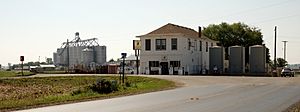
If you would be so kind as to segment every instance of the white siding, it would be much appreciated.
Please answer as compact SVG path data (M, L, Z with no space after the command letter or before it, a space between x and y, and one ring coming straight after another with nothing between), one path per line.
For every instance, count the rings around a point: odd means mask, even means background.
M160 36L158 37L142 37L140 38L142 45L141 53L140 54L141 68L141 73L144 73L149 74L149 61L169 62L168 63L169 69L171 69L170 65L170 61L180 61L180 66L179 71L183 70L189 74L200 74L201 70L206 68L207 71L209 67L209 52L206 52L206 42L208 42L210 48L212 42L206 39L198 38L192 38L181 36ZM155 40L158 39L166 39L166 50L160 51L156 51L155 46ZM173 38L177 38L177 50L171 50L171 39ZM145 40L150 38L151 42L151 50L149 51L145 51ZM192 46L189 51L188 49L189 43L188 40L190 40ZM200 46L199 41L202 41L202 51L200 51L199 44ZM159 69L160 73L162 73L161 72L160 68L152 68L155 69ZM216 42L212 44L216 45Z

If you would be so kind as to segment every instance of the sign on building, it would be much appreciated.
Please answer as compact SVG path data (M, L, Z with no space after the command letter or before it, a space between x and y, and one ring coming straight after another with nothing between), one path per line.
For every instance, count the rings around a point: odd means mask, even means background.
M133 40L133 50L141 50L141 41L139 40Z

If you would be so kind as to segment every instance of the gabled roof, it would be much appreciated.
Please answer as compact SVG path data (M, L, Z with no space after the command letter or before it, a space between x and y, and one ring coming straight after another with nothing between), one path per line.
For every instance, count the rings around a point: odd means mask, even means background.
M206 40L218 42L219 41L217 41L210 39L207 37L201 34L201 37L199 37L199 33L193 29L186 27L181 26L170 23L167 24L149 33L144 35L138 36L136 37L148 37L165 36L172 36L177 35L189 37L194 38L200 38Z
M199 37L198 34L198 32L190 28L185 27L169 23L165 25L145 35L138 36L136 37L150 36L165 35L181 35L193 37Z

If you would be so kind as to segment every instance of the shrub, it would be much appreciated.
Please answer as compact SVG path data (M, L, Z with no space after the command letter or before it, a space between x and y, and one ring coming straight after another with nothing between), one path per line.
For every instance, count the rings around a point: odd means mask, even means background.
M126 88L127 87L131 87L131 83L128 81L126 82L125 83Z
M118 85L116 81L114 80L110 81L105 79L100 79L95 82L97 83L95 83L89 87L90 89L94 91L99 93L103 93L107 94L113 92L113 91L117 91L118 89Z
M86 89L84 88L80 88L76 90L71 93L72 97L73 96L86 92Z

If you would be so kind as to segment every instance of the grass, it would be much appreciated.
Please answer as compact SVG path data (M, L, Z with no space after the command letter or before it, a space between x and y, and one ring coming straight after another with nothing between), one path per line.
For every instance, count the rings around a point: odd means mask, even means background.
M298 101L298 102L292 105L287 109L282 112L300 112L300 101Z
M41 74L66 74L68 72L64 71L45 71L41 72Z
M24 71L23 74L23 76L21 72L13 71L0 71L0 77L12 77L27 76L34 75L34 73L28 71Z
M153 78L132 76L133 77L127 77L127 81L132 85L129 87L120 86L118 91L106 94L100 94L87 88L98 80L104 78L108 80L118 80L118 77L110 76L72 76L66 77L60 76L62 77L49 77L29 78L7 79L0 79L0 111L22 109L36 107L41 106L58 104L75 102L96 99L101 99L129 95L161 90L175 87L175 83L170 81Z

